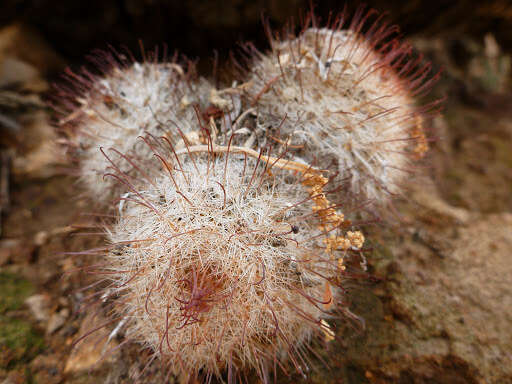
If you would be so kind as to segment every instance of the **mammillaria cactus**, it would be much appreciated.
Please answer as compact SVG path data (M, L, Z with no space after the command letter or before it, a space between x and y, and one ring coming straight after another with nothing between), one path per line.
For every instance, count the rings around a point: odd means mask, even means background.
M269 35L272 50L268 53L261 53L249 46L253 58L249 70L251 86L247 95L250 103L257 108L258 119L286 144L293 154L322 167L334 162L341 179L347 180L348 191L359 198L364 197L375 201L380 205L386 203L391 195L401 194L401 186L410 173L410 163L424 155L429 147L423 125L423 113L436 107L437 102L421 107L416 107L414 97L429 90L437 76L430 76L431 65L413 57L411 46L395 37L398 28L382 21L382 15L369 22L375 11L365 13L361 7L348 24L346 13L341 14L326 28L317 27L314 17L310 18L298 35L284 32L281 38Z
M241 155L237 150L215 157L223 148L209 150L191 147L191 151L199 150L202 154L177 153L182 158L176 170L168 166L152 181L126 199L117 222L109 231L108 238L113 244L105 259L105 272L109 282L108 294L115 297L113 308L126 330L126 337L149 347L175 374L196 376L201 372L206 375L220 375L225 369L235 373L244 368L255 368L264 377L273 365L289 357L299 372L307 370L302 355L313 337L333 336L329 319L338 318L348 311L342 303L344 299L340 287L344 278L344 257L361 249L364 239L361 233L348 231L350 224L321 193L327 179L306 167L264 157L259 166L256 158ZM291 175L288 169L299 169L300 176Z
M117 163L120 169L132 175L135 171L134 160L143 168L152 160L153 151L140 137L148 135L158 137L165 136L173 142L183 141L188 133L198 130L199 124L195 106L205 106L209 98L209 92L212 87L206 79L197 77L194 67L191 62L187 71L174 60L159 63L149 58L140 63L114 52L101 52L94 56L94 61L104 74L96 75L85 69L77 74L67 71L74 88L67 94L69 114L61 121L69 138L68 144L79 161L79 175L82 182L94 200L104 204L109 202L112 197L117 197L123 190L118 188L113 180L103 180L104 173L111 165L109 158L117 159L122 154L125 160Z

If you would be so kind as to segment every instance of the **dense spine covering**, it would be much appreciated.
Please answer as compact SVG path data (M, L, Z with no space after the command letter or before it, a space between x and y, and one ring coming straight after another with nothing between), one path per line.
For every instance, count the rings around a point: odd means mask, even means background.
M153 154L152 148L141 139L145 136L156 137L165 136L177 145L187 139L187 134L198 129L199 125L197 109L203 109L209 98L209 92L213 88L206 79L196 77L194 65L190 62L186 71L175 59L159 63L155 58L139 62L115 52L101 52L94 56L94 61L101 74L94 74L84 68L79 73L67 72L73 86L73 90L67 91L67 111L61 122L68 139L69 152L78 158L79 178L94 200L104 205L124 191L112 180L104 180L103 176L111 166L111 160L115 159L121 171L133 176L137 173L134 161L144 168L151 163ZM117 162L120 157L123 161Z
M191 156L186 151L179 153L180 163L174 170L166 163L166 171L125 199L118 222L108 231L112 246L105 259L106 268L102 272L108 276L110 295L117 296L112 306L126 329L126 337L150 347L174 373L198 375L199 371L219 375L226 368L234 372L244 368L264 369L263 377L274 363L289 357L299 372L305 371L304 352L313 336L324 337L333 333L327 319L340 317L345 311L341 286L344 272L343 257L362 248L364 239L360 233L347 231L350 226L341 213L331 209L339 220L326 219L327 208L319 206L319 190L326 184L318 184L319 177L310 169L295 177L287 169L291 164L274 162L274 168L255 158L228 152L215 158L215 148ZM326 233L338 239L334 248L331 239Z
M431 75L431 64L412 54L412 47L396 38L398 28L383 21L383 16L374 16L374 11L364 12L361 7L350 21L343 12L325 28L317 27L314 15L309 18L298 35L285 31L281 38L268 30L271 49L270 53L261 53L249 44L246 48L251 58L248 73L251 85L247 93L248 102L257 109L258 120L291 149L292 154L324 168L334 161L341 180L348 180L346 189L355 197L371 199L380 205L386 203L392 195L400 194L406 178L410 177L413 162L423 157L428 148L428 139L423 125L426 112L435 112L439 101L420 107L415 105L415 97L427 92L439 75Z

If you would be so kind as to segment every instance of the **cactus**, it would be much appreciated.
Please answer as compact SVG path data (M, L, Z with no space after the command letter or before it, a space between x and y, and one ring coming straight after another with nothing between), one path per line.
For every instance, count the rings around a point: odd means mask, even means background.
M425 113L435 111L439 101L418 108L413 97L428 91L440 74L431 76L431 64L413 56L411 46L396 37L398 28L382 21L382 15L372 18L374 11L364 12L362 6L348 24L346 13L342 13L325 28L318 27L315 18L311 16L297 36L285 31L282 39L269 33L271 48L270 53L262 53L249 44L246 49L251 57L248 73L251 85L246 94L249 103L257 109L258 120L292 150L293 155L325 168L333 162L340 177L346 186L344 193L351 192L352 196L369 199L381 206L386 204L392 196L402 194L404 181L412 172L411 164L423 156L429 147L423 122Z
M223 371L236 372L253 367L264 378L273 364L289 359L300 373L307 371L302 354L311 340L333 335L329 319L342 317L349 313L345 305L341 287L345 275L344 257L359 251L365 240L360 233L345 230L351 225L320 193L327 180L308 168L298 165L300 177L289 172L291 164L264 157L243 156L234 148L221 154L222 148L212 149L191 147L189 151L176 152L179 162L175 170L162 158L166 171L130 194L125 200L116 223L108 232L110 246L100 273L107 276L108 286L105 297L112 297L112 307L128 338L150 348L174 374L196 377L201 373L220 376Z
M112 166L111 159L123 158L117 163L121 171L135 177L137 171L134 161L144 168L153 159L153 150L140 138L145 136L154 137L164 136L174 142L186 140L186 134L198 130L199 123L196 116L196 107L206 104L211 86L207 80L196 76L193 64L189 63L187 72L174 59L158 63L155 58L147 57L142 63L118 53L101 51L92 57L100 74L93 74L85 69L78 73L74 73L68 70L67 75L72 85L71 89L64 90L67 108L65 116L60 123L68 138L67 143L71 153L78 159L80 180L94 201L104 205L123 192L113 180L103 180L104 173Z
M107 246L101 263L88 269L106 277L101 302L108 302L115 334L121 330L127 339L147 347L172 373L186 379L219 377L227 371L230 383L236 374L251 367L266 383L269 371L278 366L287 372L289 363L303 376L309 368L307 353L312 340L336 338L333 318L358 319L349 311L344 294L344 281L356 275L355 266L363 257L364 236L340 210L340 201L350 195L386 204L392 195L399 194L411 163L424 155L428 147L423 117L437 109L439 101L420 107L415 105L414 96L427 92L438 76L430 76L431 65L412 55L411 46L396 39L397 28L384 22L382 17L359 9L345 30L346 12L321 29L312 13L299 34L277 38L268 30L272 49L267 55L247 44L250 64L243 84L218 91L205 79L195 77L192 65L187 72L174 61L158 64L152 59L137 64L118 54L101 56L109 68L102 77L83 70L79 76L68 71L80 93L68 93L69 114L63 121L71 150L80 160L80 175L93 198L104 203L114 198L118 208L115 222L106 228Z

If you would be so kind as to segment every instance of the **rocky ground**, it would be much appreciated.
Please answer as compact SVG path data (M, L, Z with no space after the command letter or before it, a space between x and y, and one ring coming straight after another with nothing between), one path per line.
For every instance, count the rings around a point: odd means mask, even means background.
M443 78L434 90L435 95L447 95L444 114L433 121L435 141L425 174L431 182L414 186L410 201L396 203L405 221L401 226L391 228L383 224L366 230L374 251L368 257L368 267L378 282L365 282L351 288L352 310L366 320L366 329L358 334L348 332L343 343L334 340L318 353L328 356L330 370L320 365L304 382L321 383L484 383L493 384L512 383L512 107L511 62L507 51L502 50L491 33L480 38L452 37L415 38L412 43L445 70ZM0 209L2 213L0 248L0 383L130 383L142 368L139 349L120 349L102 356L101 331L72 350L72 343L78 336L102 322L99 314L77 312L84 295L80 289L91 281L91 277L75 271L89 261L81 255L67 255L63 252L78 252L102 243L100 236L85 236L77 229L88 222L86 201L81 198L73 177L66 174L58 149L57 137L48 121L49 112L39 96L48 89L47 76L62 69L63 61L32 31L16 24L0 30L0 122L1 126ZM148 382L158 382L160 378L157 365L147 370ZM289 383L299 378L282 378Z

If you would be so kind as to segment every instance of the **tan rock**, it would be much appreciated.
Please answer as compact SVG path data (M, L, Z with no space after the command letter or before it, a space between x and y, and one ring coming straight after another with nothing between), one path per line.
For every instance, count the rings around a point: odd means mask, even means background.
M115 361L119 351L117 350L113 352L111 350L119 344L114 340L108 340L110 333L109 328L99 328L97 331L93 332L77 344L72 351L65 365L64 373L74 373L101 367L102 363L109 363ZM85 316L77 336L78 338L94 329L100 327L108 320L93 313Z

